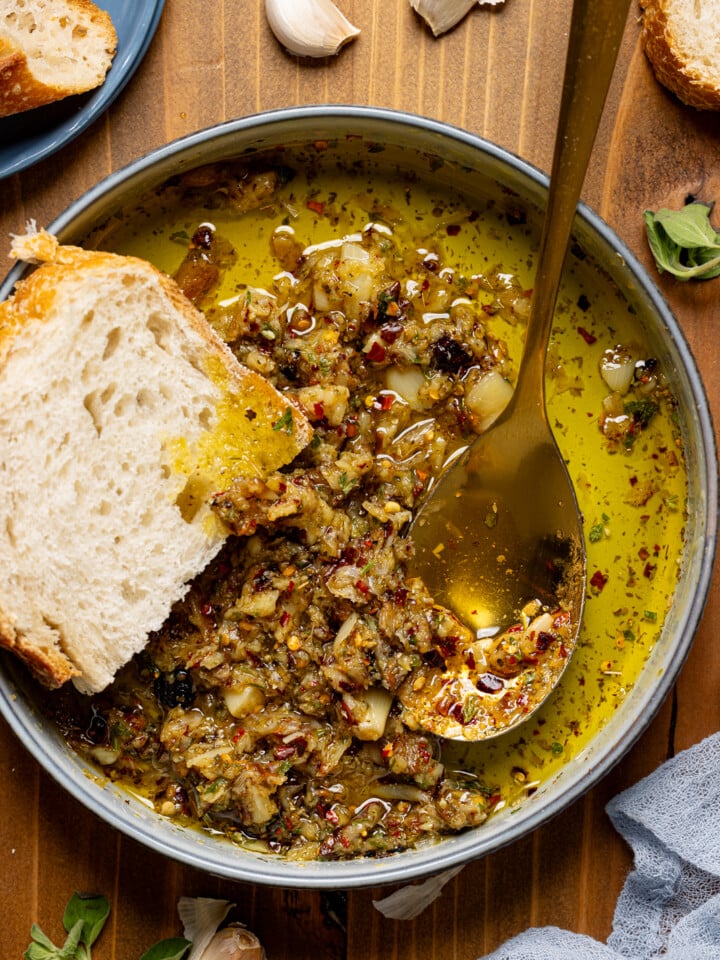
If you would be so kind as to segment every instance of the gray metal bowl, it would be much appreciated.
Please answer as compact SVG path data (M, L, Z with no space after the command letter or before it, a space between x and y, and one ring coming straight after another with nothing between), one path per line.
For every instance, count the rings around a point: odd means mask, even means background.
M579 208L574 237L617 286L639 315L659 350L664 369L671 370L687 457L689 486L686 546L675 598L663 630L636 685L590 745L571 760L518 809L499 812L482 827L419 850L355 861L297 863L241 849L229 842L159 817L142 802L101 779L66 746L34 703L34 688L23 669L10 656L0 659L0 710L24 745L62 786L105 821L152 849L210 873L242 881L307 888L349 888L405 881L483 856L522 837L561 811L599 781L645 730L674 683L689 650L702 613L710 583L717 531L717 459L713 430L705 393L691 352L670 310L636 258L598 216L586 207ZM48 228L64 242L77 242L119 210L179 171L285 144L302 144L356 136L403 151L405 157L435 155L460 166L467 180L496 191L512 191L525 202L542 210L548 178L529 164L477 136L425 118L373 108L327 105L275 111L232 121L173 142L109 176L72 205ZM0 289L0 299L7 297L22 271L16 267Z

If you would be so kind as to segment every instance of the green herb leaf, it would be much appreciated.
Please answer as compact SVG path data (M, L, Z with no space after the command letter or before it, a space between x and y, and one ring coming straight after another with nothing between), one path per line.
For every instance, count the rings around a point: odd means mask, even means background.
M655 222L660 224L669 238L677 245L686 248L718 247L718 236L709 222L709 217L712 207L701 203L690 203L677 212L663 207L654 214Z
M720 275L720 235L713 228L709 220L712 205L694 202L677 211L662 208L656 212L647 210L643 213L648 242L660 272L669 272L680 280L699 279L709 279Z
M279 419L272 424L272 429L275 431L283 430L290 436L293 432L294 423L293 421L292 410L288 407Z
M110 911L107 899L103 896L90 895L75 893L66 906L63 921L66 930L70 932L78 922L81 922L81 934L80 939L89 949L96 940L102 930Z
M80 948L83 930L83 921L80 917L71 927L68 931L68 936L62 948L57 956L63 960L86 960L90 954Z
M139 960L181 960L186 954L192 945L191 942L183 938L170 938L161 941L152 946L142 956Z
M60 951L44 933L37 924L33 924L31 928L31 942L23 955L26 960L58 960L60 955Z

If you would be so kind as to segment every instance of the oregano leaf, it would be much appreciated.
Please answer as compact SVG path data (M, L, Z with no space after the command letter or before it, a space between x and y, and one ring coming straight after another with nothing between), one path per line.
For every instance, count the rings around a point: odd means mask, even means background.
M101 895L80 894L75 892L65 908L63 919L65 929L69 932L79 920L82 923L80 941L90 948L101 932L109 914L110 909L107 899Z
M681 247L686 248L714 246L718 247L718 236L709 221L711 207L705 204L693 202L676 211L663 208L655 212L655 219L662 227L670 239Z
M680 280L709 279L720 275L720 234L716 233L709 221L712 206L694 201L676 212L663 207L658 212L645 211L643 215L649 245L659 272L669 272Z
M181 960L192 945L191 942L183 938L168 938L155 944L146 951L139 960Z

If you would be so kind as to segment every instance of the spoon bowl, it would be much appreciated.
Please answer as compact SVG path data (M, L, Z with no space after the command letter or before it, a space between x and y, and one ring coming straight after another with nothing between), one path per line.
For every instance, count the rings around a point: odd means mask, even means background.
M547 419L545 407L545 361L561 275L581 190L627 19L629 0L574 0L548 201L540 244L538 264L520 371L512 399L498 419L448 466L415 518L411 529L416 549L411 572L422 578L439 608L449 609L455 618L440 615L438 662L424 665L405 683L399 694L405 723L454 740L483 740L506 732L527 719L555 688L570 658L581 623L585 592L586 562L582 522L571 480Z

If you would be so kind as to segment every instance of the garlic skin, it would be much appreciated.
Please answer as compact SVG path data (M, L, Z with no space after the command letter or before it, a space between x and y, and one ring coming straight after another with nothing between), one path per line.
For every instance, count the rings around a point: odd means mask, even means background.
M276 37L289 53L301 57L321 58L336 55L341 47L359 35L360 30L351 24L331 0L265 0L265 11L268 24Z
M506 0L410 0L410 5L426 22L430 27L435 37L439 36L452 28L469 13L474 5L498 5Z

